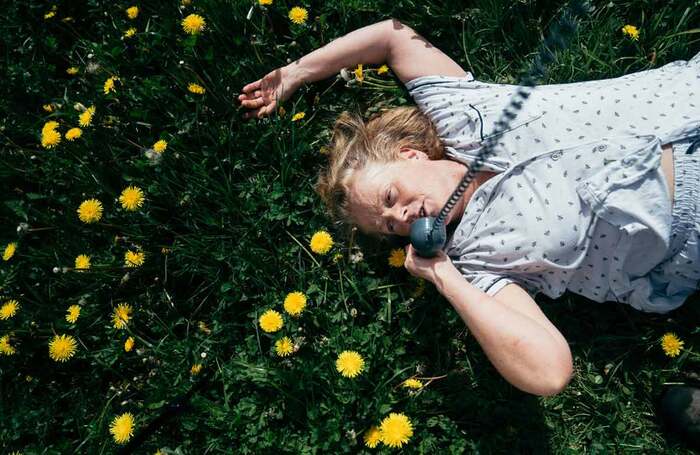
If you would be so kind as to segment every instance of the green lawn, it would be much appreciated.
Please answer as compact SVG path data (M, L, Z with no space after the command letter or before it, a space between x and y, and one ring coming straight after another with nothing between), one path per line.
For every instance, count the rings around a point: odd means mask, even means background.
M569 294L554 302L540 297L537 302L570 342L576 370L568 389L555 397L539 398L518 391L499 376L450 304L428 283L423 293L405 269L388 266L390 247L338 230L326 219L313 186L334 119L345 109L368 115L381 108L413 103L393 73L377 76L387 87L349 86L335 76L302 88L284 104L287 115L246 122L235 99L244 85L354 29L391 17L408 24L482 81L515 84L534 56L548 26L555 21L565 2L524 0L372 1L354 0L286 2L278 0L262 9L253 1L193 0L181 8L179 0L134 2L91 0L47 2L14 0L3 5L0 114L0 252L15 242L15 254L0 263L0 305L15 299L19 307L0 314L0 380L0 446L4 453L118 453L121 447L109 431L114 418L128 412L136 418L130 444L139 443L135 453L362 453L398 451L384 446L365 448L363 433L393 412L406 414L414 429L404 453L692 453L675 438L663 435L653 408L665 382L689 382L700 370L700 299L697 294L678 310L667 315L650 315L616 303L598 304ZM700 3L696 0L594 2L595 10L582 22L570 48L559 54L543 84L615 77L691 57L700 51ZM176 398L201 383L184 410L146 434L141 432ZM353 379L335 370L339 353L356 350L364 359L364 371ZM61 363L50 356L49 345L56 334L75 339L75 352ZM104 210L98 222L84 223L76 213L83 200L99 199ZM327 255L312 253L308 242L319 229L330 232L335 243ZM679 357L665 357L658 339L670 331L686 342ZM292 317L282 308L286 295L301 290L308 299L300 317ZM269 308L283 314L283 328L273 333L262 331L258 319ZM118 199L128 185L140 188L146 201L131 212ZM73 142L64 135L90 106L96 107L92 121ZM203 16L207 27L197 35L186 34L180 21L192 12ZM42 146L42 126L57 121L61 142L49 148ZM285 335L297 346L287 357L277 356L274 343ZM299 26L286 17L293 5L308 9L308 20ZM126 251L144 253L142 265L126 267ZM409 377L423 378L424 387L414 392L400 385ZM119 303L132 307L127 321L112 316ZM90 269L75 271L76 256L90 255ZM627 23L640 29L637 42L620 32ZM69 323L65 314L71 305L80 305L79 318ZM104 83L111 75L120 77L106 95ZM151 149L161 138L168 146L161 154ZM199 83L205 93L188 92L189 83ZM130 20L126 9L137 4L138 15ZM134 349L124 350L130 336ZM350 260L360 250L363 260Z

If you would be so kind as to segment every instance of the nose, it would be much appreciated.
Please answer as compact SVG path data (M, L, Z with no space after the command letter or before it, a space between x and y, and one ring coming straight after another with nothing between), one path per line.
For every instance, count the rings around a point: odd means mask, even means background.
M411 212L411 211L408 206L404 206L401 210L399 219L400 221L409 225L416 219L417 219L417 215Z

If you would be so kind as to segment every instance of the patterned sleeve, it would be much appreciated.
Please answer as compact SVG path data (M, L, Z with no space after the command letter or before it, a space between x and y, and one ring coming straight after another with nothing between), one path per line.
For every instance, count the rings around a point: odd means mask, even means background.
M501 290L507 285L511 283L515 283L520 285L527 291L529 290L521 285L523 284L508 276L484 271L479 271L475 272L462 270L462 274L470 283L490 296L493 296Z

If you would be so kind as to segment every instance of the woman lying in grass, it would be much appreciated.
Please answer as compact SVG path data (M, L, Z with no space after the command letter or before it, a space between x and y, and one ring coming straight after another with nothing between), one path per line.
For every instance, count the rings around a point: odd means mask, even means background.
M613 79L536 87L486 163L447 219L448 240L438 257L428 259L417 256L409 244L405 266L413 275L430 280L459 313L495 367L513 385L532 394L553 395L564 389L572 374L572 357L566 340L532 299L539 291L554 299L568 290L599 302L620 301L646 312L664 313L680 306L697 287L700 276L700 215L695 206L700 193L700 151L693 152L700 130L700 81L700 53L691 59ZM480 82L409 27L389 19L352 32L244 87L239 98L248 118L269 115L301 85L322 79L359 64L387 64L407 88L418 106L393 108L366 122L356 115L343 113L335 124L328 166L321 172L316 188L333 217L370 235L407 237L412 221L421 216L436 216L476 156L516 86Z

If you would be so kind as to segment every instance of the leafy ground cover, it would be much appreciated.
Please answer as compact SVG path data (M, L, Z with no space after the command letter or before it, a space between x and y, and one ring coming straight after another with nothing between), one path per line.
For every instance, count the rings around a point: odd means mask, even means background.
M653 408L664 383L690 381L699 371L700 305L697 295L671 315L648 315L616 303L598 304L572 295L537 301L570 342L577 372L567 390L553 397L539 398L517 391L499 376L448 302L431 287L409 276L392 249L331 226L312 188L335 117L345 109L369 115L382 108L411 104L409 95L392 73L364 65L363 83L333 77L302 88L283 105L286 114L244 123L236 97L246 84L352 30L392 16L411 26L481 80L514 84L564 3L529 0L419 1L235 1L213 0L127 2L92 0L44 2L6 2L2 27L3 75L0 102L0 246L4 254L0 266L0 443L6 453L116 453L125 448L141 453L391 453L392 440L406 453L548 452L559 453L691 453L677 440L663 433ZM690 57L698 52L698 1L594 1L595 10L581 24L573 45L550 67L547 84L614 77ZM682 341L677 352L662 347L661 338L672 332ZM172 400L198 386L185 407L172 406ZM173 418L148 426L166 410ZM324 230L331 239L312 235Z

